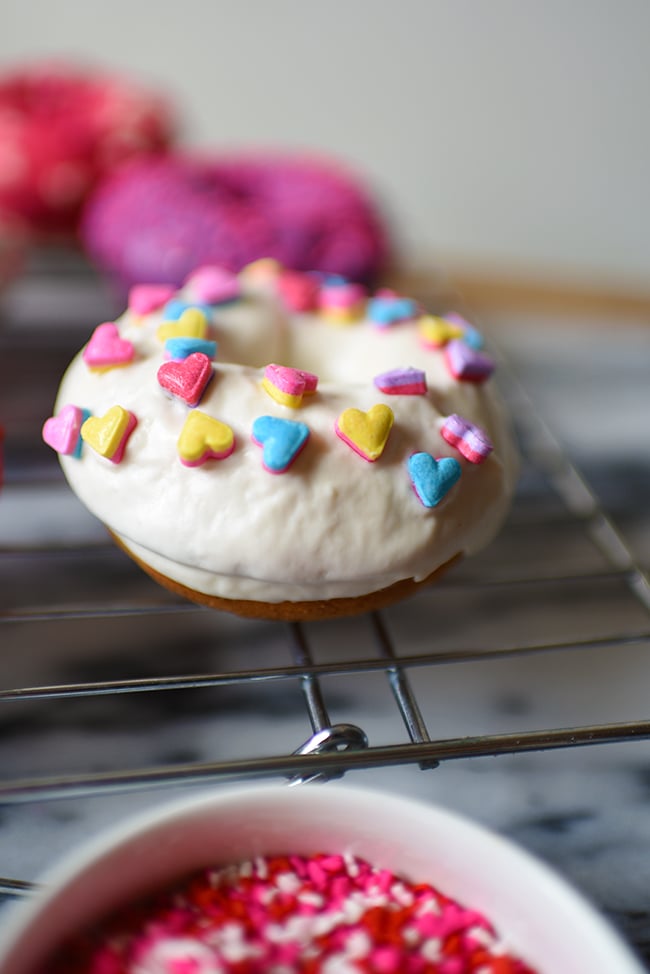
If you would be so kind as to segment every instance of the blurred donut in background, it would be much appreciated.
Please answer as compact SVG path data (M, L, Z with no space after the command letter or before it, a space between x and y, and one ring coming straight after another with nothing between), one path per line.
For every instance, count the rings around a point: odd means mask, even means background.
M94 263L124 289L138 282L181 284L194 267L218 263L236 272L258 258L273 258L291 268L337 274L362 282L373 282L385 267L389 257L389 236L377 205L361 179L334 161L297 154L249 153L236 156L199 156L172 154L127 165L103 182L89 199L81 224L81 240Z
M57 62L19 67L0 76L0 211L36 241L73 237L76 233L82 208L89 194L102 179L125 161L166 149L174 138L175 116L166 98L119 77Z

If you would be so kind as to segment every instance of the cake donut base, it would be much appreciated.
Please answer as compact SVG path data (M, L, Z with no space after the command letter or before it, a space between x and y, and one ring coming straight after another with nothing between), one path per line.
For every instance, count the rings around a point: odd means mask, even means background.
M410 578L400 580L387 587L360 596L336 598L321 600L269 602L250 600L224 598L204 593L188 587L160 573L134 554L122 540L109 530L112 540L142 569L161 586L189 601L246 618L288 622L305 622L331 619L379 610L413 595L421 589L435 582L450 568L461 560L462 554L458 553L420 581Z

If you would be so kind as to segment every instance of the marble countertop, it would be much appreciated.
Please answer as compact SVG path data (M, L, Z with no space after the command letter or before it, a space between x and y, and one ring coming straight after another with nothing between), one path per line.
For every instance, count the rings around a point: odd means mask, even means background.
M0 419L7 429L5 489L0 497L0 616L4 689L285 666L290 659L288 630L283 626L247 621L176 605L105 540L104 532L67 491L55 460L39 442L38 429L49 411L62 367L95 324L109 316L111 298L94 278L65 270L55 275L38 268L6 295L0 314ZM432 740L649 719L650 627L647 608L585 530L585 519L567 511L545 472L527 461L512 516L497 542L435 589L382 614L399 655L475 651L472 661L408 667L409 679ZM650 968L650 741L636 740L595 746L446 761L433 771L409 764L348 772L343 780L419 797L461 812L511 838L556 868L613 922ZM292 753L311 733L298 678L158 692L38 699L5 699L0 714L0 785L25 779ZM573 321L504 315L487 322L520 382L625 540L629 556L642 567L650 562L649 474L650 330L645 322ZM20 804L0 799L0 875L28 881L81 840L137 808L149 807L182 791L178 786L53 800L37 793ZM362 726L373 747L409 740L383 672L329 674L319 681L331 720ZM367 617L306 627L315 661L340 664L377 654ZM546 646L556 649L489 659L493 649ZM124 605L158 606L157 611L127 615ZM118 610L99 618L87 609L97 603Z

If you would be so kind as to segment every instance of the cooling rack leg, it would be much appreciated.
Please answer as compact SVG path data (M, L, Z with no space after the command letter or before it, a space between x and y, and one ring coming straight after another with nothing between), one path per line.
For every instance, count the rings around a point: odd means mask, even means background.
M411 740L415 743L427 743L431 740L423 717L407 677L399 666L390 666L386 671L390 686ZM383 657L392 661L397 660L391 639L379 613L373 612L370 616L371 623L378 646ZM440 762L433 760L418 763L421 770L430 770L436 768Z
M310 673L306 673L301 676L301 686L305 700L313 733L294 753L299 754L338 752L368 748L368 740L364 731L355 725L344 723L332 725L324 700L318 679ZM313 659L302 625L293 622L290 626L292 656L297 666L313 666ZM295 776L290 779L290 784L304 783L308 781L323 781L343 776L344 769L323 773L306 776Z

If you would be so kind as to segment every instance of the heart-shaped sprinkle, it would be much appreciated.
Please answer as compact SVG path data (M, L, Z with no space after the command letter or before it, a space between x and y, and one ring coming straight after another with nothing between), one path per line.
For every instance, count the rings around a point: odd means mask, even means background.
M370 321L378 327L388 327L395 324L413 319L417 312L418 307L416 302L409 298L403 297L387 289L382 289L367 304L367 315Z
M83 442L80 435L81 427L85 421L91 415L89 411L72 404L66 404L57 415L49 418L45 423L42 430L43 440L57 452L63 455L71 455L77 458L81 456Z
M441 434L445 441L456 448L470 463L481 464L493 450L493 445L486 433L479 427L455 413L446 418L441 430Z
M188 289L197 300L212 305L227 303L236 300L240 294L240 284L237 276L223 267L215 266L204 266L192 273L186 282Z
M431 315L424 315L418 321L418 335L422 344L426 347L431 348L440 348L444 346L453 339L463 338L464 333L464 329L457 323L444 318Z
M306 424L292 420L265 415L257 418L253 423L252 432L252 440L263 448L262 460L264 468L273 473L283 473L293 462L305 445L309 437L309 429Z
M321 315L329 321L339 324L346 324L359 319L363 314L365 309L367 293L364 286L341 279L323 282L318 295L318 305Z
M336 422L335 428L337 435L357 453L367 461L372 462L376 461L382 453L386 445L394 420L394 415L391 409L384 404L377 404L366 412L351 407L341 414Z
M276 289L285 307L289 310L297 312L304 312L314 310L317 306L319 287L319 282L315 277L302 272L292 271L282 271L276 281Z
M454 339L448 343L445 349L445 358L448 368L455 379L465 381L480 383L488 379L495 369L495 361L485 353L473 349L462 340Z
M390 395L424 395L427 391L426 375L422 370L411 368L393 369L374 377L374 384L384 393Z
M83 352L83 361L94 371L106 371L112 368L125 366L131 363L134 357L134 346L130 341L121 338L114 322L108 322L97 326Z
M265 285L274 282L283 271L282 263L273 258L260 258L245 265L239 273L239 277L244 283L254 285Z
M134 286L129 290L128 299L128 310L137 315L145 315L160 308L169 301L176 291L176 287L170 284L140 284Z
M410 456L407 462L408 473L414 490L421 503L428 508L432 508L438 505L459 479L461 475L461 465L456 459L446 457L437 460L427 452L419 452Z
M182 463L191 467L200 465L211 459L224 459L234 451L234 435L232 429L226 424L198 410L192 410L188 415L177 443L177 450Z
M172 396L181 400L191 407L195 407L200 401L206 388L214 375L214 370L207 355L200 353L193 353L185 359L177 361L169 361L162 364L158 370L157 377L160 386Z
M171 338L182 337L204 339L207 334L208 319L203 311L194 307L187 307L180 315L179 319L167 319L158 327L157 337L164 342Z
M161 314L163 321L174 321L181 318L184 312L191 309L201 311L209 321L212 311L210 305L197 301L190 301L179 298L172 298L162 309Z
M485 342L482 334L461 315L456 312L447 312L443 317L444 320L458 327L462 330L462 335L463 341L475 350L483 349Z
M206 355L211 359L215 358L217 351L217 342L206 339L184 337L168 338L165 343L165 357L169 359L178 360L186 359L190 355L196 352L200 352Z
M116 464L122 461L128 439L137 424L137 420L134 414L118 405L114 405L103 417L90 416L83 424L81 428L81 437L95 452Z
M318 377L312 373L292 368L274 364L270 364L265 367L262 385L265 390L273 399L281 404L294 408L301 407L303 395L312 395L316 390L318 382Z

